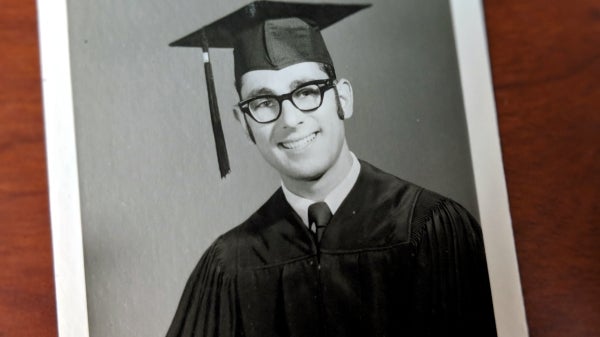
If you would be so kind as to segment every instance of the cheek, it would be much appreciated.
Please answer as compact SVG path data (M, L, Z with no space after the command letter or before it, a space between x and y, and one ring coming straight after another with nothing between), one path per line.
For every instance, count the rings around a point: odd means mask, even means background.
M255 141L255 143L259 151L264 155L268 155L272 150L271 140L270 142L272 131L272 125L252 125L251 128Z
M327 104L324 103L323 106L326 113L322 115L322 121L328 124L331 128L331 124L335 124L339 123L343 121L343 111L333 93L330 98L327 100Z
M257 144L262 143L267 139L270 132L270 125L268 124L262 124L258 123L253 120L248 120L248 121L247 125L249 130L252 134L255 139Z
M343 125L340 125L340 123L335 123L330 126L330 141L329 146L331 147L331 151L337 152L339 149L344 138L344 130Z
M324 127L329 133L329 137L336 139L340 137L343 137L344 133L344 122L341 118L340 120L336 106L332 106L331 109L325 118L320 121Z

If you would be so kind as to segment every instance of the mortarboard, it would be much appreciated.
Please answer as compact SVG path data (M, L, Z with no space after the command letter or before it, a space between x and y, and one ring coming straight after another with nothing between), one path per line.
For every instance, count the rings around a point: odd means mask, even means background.
M221 177L225 177L230 171L224 137L219 114L209 53L209 48L233 48L234 56L235 79L238 84L242 75L248 71L261 69L278 70L297 63L309 61L327 64L333 68L333 63L320 33L321 30L370 5L366 4L320 4L265 1L255 1L220 19L203 27L198 30L171 43L170 46L185 47L202 47L212 126L214 134Z

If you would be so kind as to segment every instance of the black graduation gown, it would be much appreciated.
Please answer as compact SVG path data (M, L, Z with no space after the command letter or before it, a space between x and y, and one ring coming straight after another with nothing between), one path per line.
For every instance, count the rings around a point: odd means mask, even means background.
M252 337L281 336L496 336L489 283L480 227L464 208L452 201L383 172L363 161L358 180L328 225L319 244L288 203L280 189L254 214L244 223L218 238L207 250L190 276L167 337L247 336Z

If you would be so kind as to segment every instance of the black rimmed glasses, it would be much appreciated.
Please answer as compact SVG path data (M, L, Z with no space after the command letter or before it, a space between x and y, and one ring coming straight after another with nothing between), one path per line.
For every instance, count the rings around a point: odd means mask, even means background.
M295 107L303 112L310 112L319 108L323 101L324 93L328 90L334 87L338 82L334 79L325 79L321 80L316 80L303 83L291 92L283 95L262 95L250 98L237 104L243 112L250 115L257 123L269 123L278 119L281 114L283 101L290 100Z

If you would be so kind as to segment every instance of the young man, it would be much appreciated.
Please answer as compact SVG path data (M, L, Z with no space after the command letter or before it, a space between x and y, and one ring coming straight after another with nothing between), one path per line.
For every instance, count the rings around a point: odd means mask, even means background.
M218 238L205 253L190 277L167 336L495 336L495 326L480 226L461 206L443 197L383 172L356 157L349 149L345 139L344 121L353 115L353 93L349 80L337 77L319 30L365 6L316 5L264 2L256 2L178 41L174 45L215 45L214 40L231 38L234 51L236 83L241 100L235 110L238 120L263 157L280 175L283 184L266 203L243 223Z

